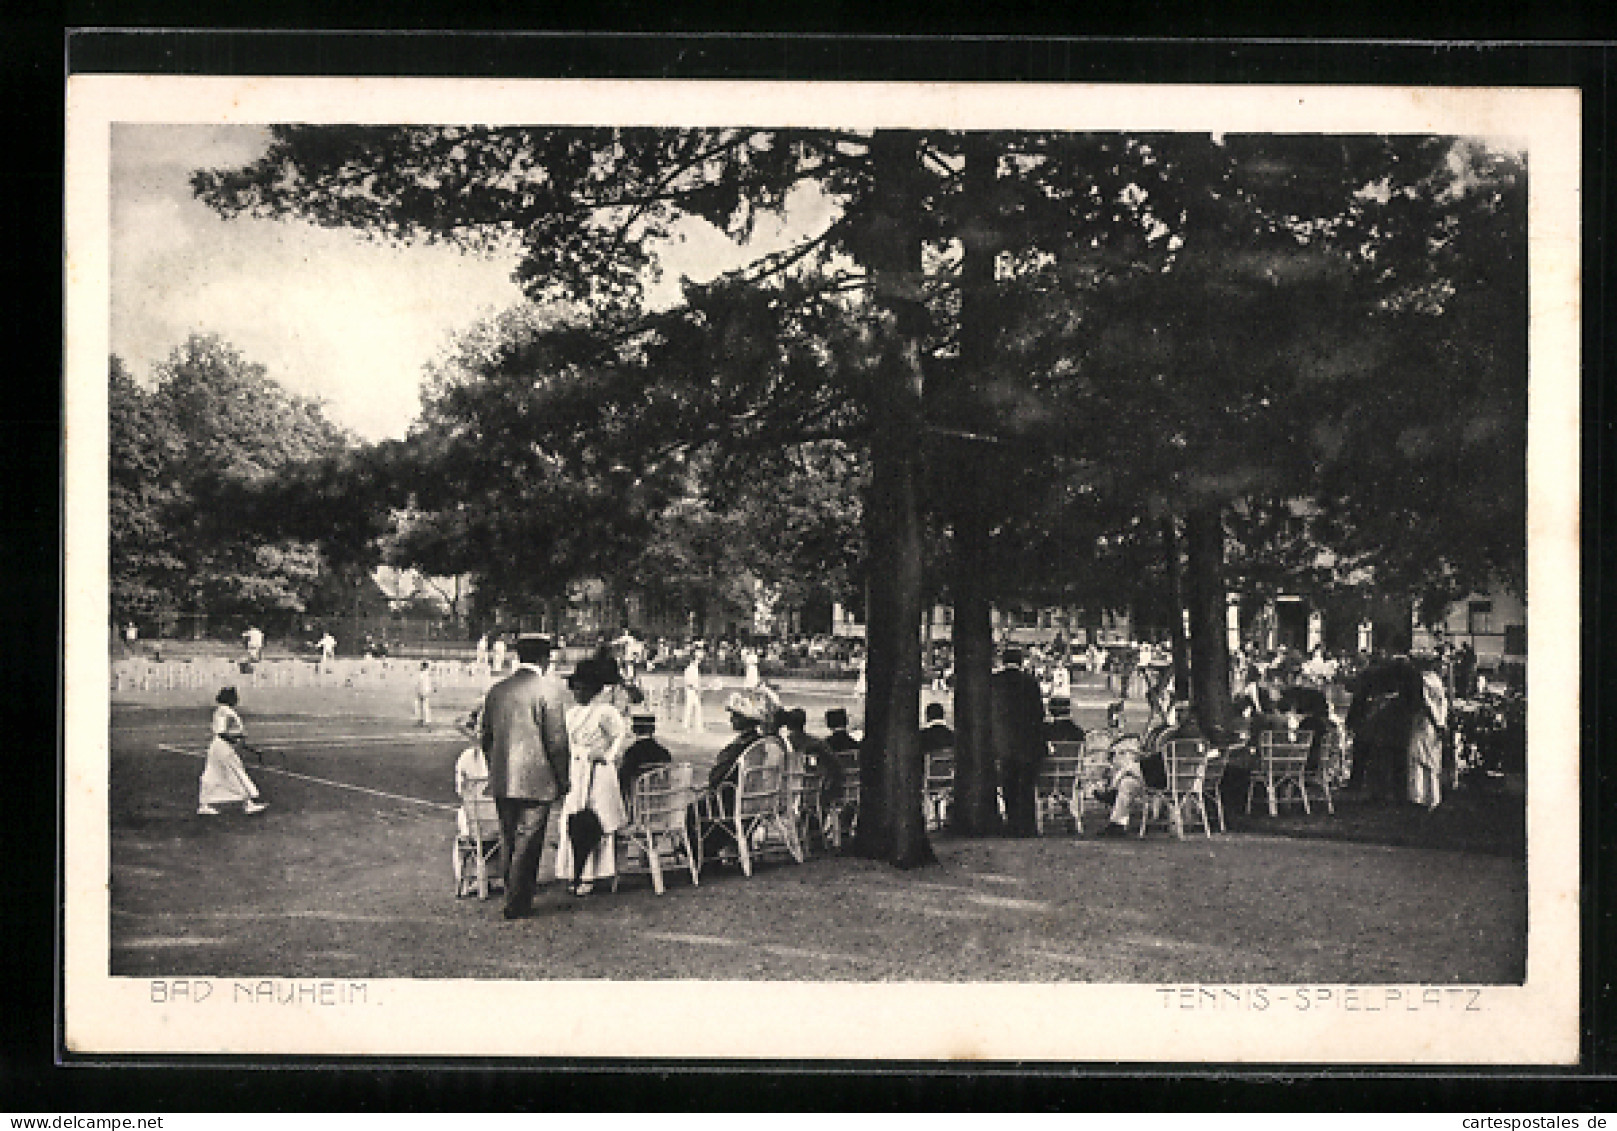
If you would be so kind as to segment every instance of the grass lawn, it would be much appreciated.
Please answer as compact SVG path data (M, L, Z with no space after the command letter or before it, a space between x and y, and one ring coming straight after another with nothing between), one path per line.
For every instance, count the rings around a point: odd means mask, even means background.
M412 729L407 688L264 688L242 696L250 740L277 753L263 770L248 762L271 808L261 815L196 816L195 794L212 695L204 689L114 696L111 778L111 973L128 976L181 976L1023 981L1512 983L1523 979L1526 942L1526 883L1519 797L1462 790L1430 816L1342 799L1336 815L1245 816L1230 806L1230 833L1180 842L1157 832L1143 841L1052 835L1035 841L934 839L939 864L907 872L847 856L763 864L749 881L735 869L710 865L697 888L680 872L659 899L644 876L626 878L619 893L569 899L554 883L542 891L534 919L504 922L498 900L454 899L450 865L453 760L466 741L449 726ZM715 692L706 733L692 736L663 724L674 757L706 764L725 737ZM847 687L787 689L787 704L807 706L811 717L851 697ZM1100 721L1104 696L1077 690L1080 722ZM476 700L466 689L439 697L445 723Z

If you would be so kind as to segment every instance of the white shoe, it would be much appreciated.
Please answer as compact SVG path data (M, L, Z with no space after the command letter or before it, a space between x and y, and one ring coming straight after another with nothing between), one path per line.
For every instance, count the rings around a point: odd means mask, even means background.
M200 805L197 810L198 815L219 815L219 810L209 805Z
M251 814L261 812L267 808L267 804L249 801L244 804L244 813Z

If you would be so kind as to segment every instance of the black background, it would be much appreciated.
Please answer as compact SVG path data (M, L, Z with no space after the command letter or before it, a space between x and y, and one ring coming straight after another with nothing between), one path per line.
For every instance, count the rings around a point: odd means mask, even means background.
M9 18L0 45L0 75L14 144L6 147L7 245L10 309L15 347L0 435L0 473L11 486L5 530L7 634L0 685L17 705L3 761L6 840L0 914L7 935L0 1016L0 1111L46 1114L108 1112L669 1109L708 1119L754 1109L1061 1110L1132 1122L1132 1110L1338 1110L1579 1112L1606 1108L1617 1063L1612 969L1614 912L1610 765L1596 753L1612 731L1611 596L1617 553L1604 537L1614 436L1606 364L1613 329L1603 237L1610 229L1612 45L1609 18L1578 5L1402 5L1378 26L1364 5L1246 5L1209 14L1186 5L929 4L923 13L833 2L797 5L719 4L458 5L452 12L424 4L248 5L83 2L62 5L56 22ZM1584 714L1584 1067L1568 1072L1215 1069L1194 1065L979 1065L652 1064L171 1059L84 1060L65 1056L58 1039L57 897L61 591L60 368L61 255L62 104L64 75L72 72L1005 81L1078 81L1576 86L1584 91ZM1101 1030L1119 1018L1076 1018ZM506 27L456 36L443 30Z

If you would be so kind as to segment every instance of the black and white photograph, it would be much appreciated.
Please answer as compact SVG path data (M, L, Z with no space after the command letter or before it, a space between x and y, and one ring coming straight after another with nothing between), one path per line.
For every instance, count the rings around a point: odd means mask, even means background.
M69 1052L1352 1065L1573 1065L1579 1054L1579 132L1576 90L73 76L68 87L64 1019Z

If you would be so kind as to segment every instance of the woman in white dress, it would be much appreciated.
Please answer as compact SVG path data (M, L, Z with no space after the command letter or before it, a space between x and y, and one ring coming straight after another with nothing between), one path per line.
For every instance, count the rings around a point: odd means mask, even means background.
M1430 810L1436 808L1442 801L1441 773L1443 754L1442 728L1446 725L1448 709L1447 698L1441 677L1435 671L1428 669L1421 673L1422 698L1412 726L1407 765L1407 800Z
M571 753L569 789L561 810L560 837L555 868L556 877L569 885L573 895L590 895L595 881L615 877L614 832L628 822L619 786L618 766L631 734L622 714L612 705L608 689L619 677L614 663L610 672L593 657L580 663L568 682L577 703L567 711L567 727ZM572 888L576 861L567 828L569 816L587 807L593 809L601 821L602 837L583 864L577 886Z
M238 700L235 687L224 687L218 694L212 720L212 739L199 785L199 815L219 815L218 805L239 802L244 803L244 812L251 814L262 811L266 806L256 801L259 791L248 775L235 746L246 738L242 722L235 710Z

